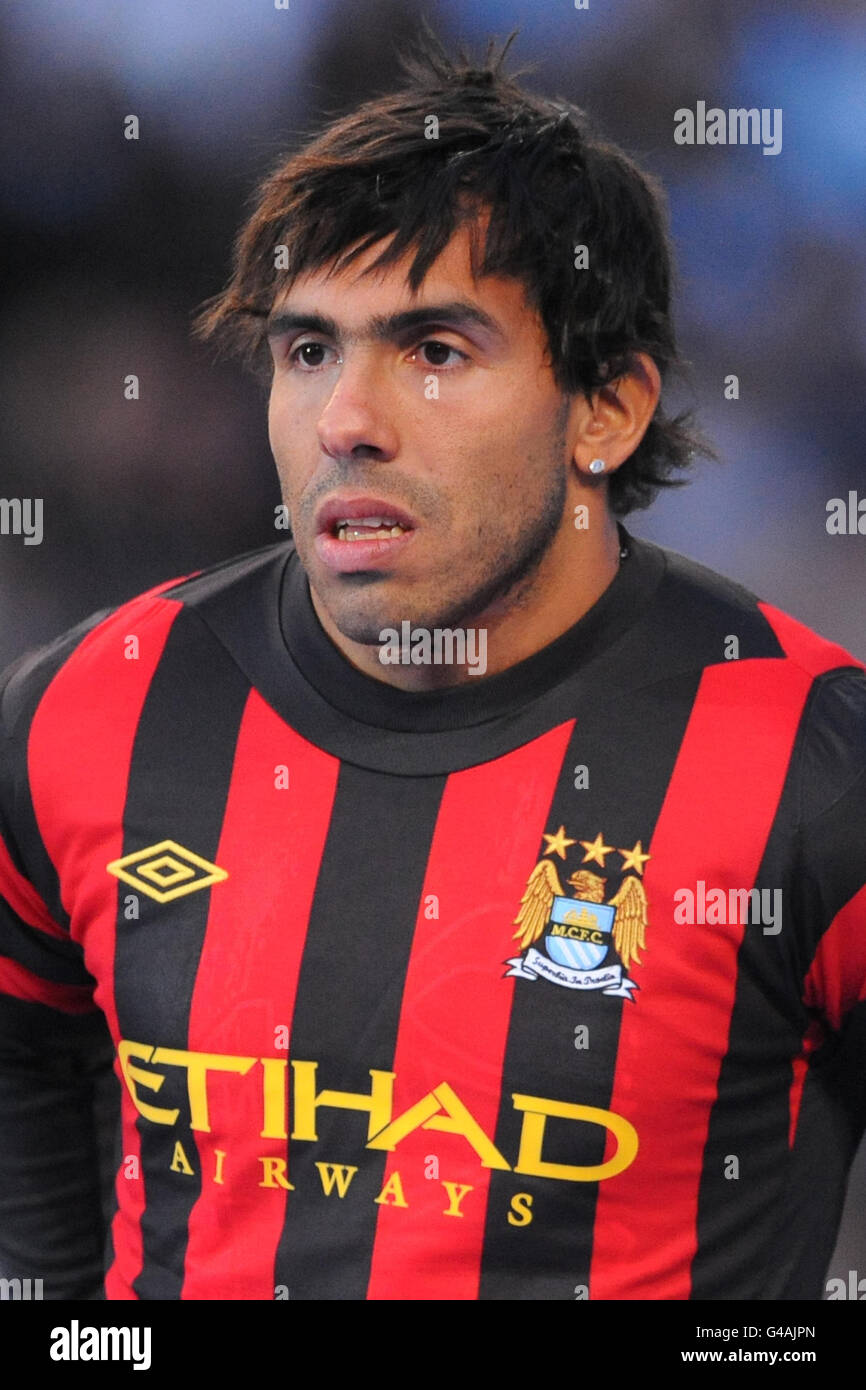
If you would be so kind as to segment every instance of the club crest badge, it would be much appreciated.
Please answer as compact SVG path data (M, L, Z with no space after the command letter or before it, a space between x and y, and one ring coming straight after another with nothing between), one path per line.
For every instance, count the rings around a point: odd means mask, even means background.
M530 874L514 924L522 953L506 961L508 976L534 981L540 978L571 989L592 990L633 1000L633 992L640 987L626 975L631 963L642 964L638 952L646 948L647 898L642 881L643 865L652 856L643 852L640 840L630 851L605 844L601 833L592 841L567 839L563 825L555 835L545 834L547 849ZM566 881L573 894L568 896L550 854L565 860L567 847L579 843L584 849L582 865L594 862L604 869L607 854L621 855L620 882L616 892L605 902L607 878L584 867L575 868Z

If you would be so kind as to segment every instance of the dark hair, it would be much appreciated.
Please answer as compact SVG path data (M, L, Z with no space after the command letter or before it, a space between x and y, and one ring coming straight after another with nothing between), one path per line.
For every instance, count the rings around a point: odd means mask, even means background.
M242 352L252 366L269 358L263 324L277 293L302 272L333 263L340 270L385 237L392 238L370 269L392 263L414 248L408 279L414 291L461 223L473 229L473 273L500 274L519 279L545 327L554 379L565 394L591 394L629 371L634 352L648 352L664 379L671 368L680 368L670 310L672 263L662 188L620 149L595 135L584 112L572 105L527 94L502 67L511 39L498 52L491 41L483 64L473 67L465 52L452 61L430 33L418 50L401 61L410 82L395 92L365 103L332 124L274 170L259 188L253 213L235 243L234 272L226 290L203 307L195 329L200 338L218 337ZM618 516L649 505L660 488L683 482L669 475L689 465L695 453L714 454L691 424L691 411L669 419L659 405L639 447L608 479L610 509ZM576 268L578 246L587 247L588 268ZM478 213L490 212L485 238L479 235ZM439 123L434 139L430 117Z

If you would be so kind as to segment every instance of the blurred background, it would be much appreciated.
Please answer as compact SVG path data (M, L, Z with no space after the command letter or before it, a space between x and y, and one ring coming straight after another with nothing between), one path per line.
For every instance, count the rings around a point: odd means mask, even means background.
M628 528L721 570L866 660L866 536L827 534L827 501L866 491L863 445L866 350L866 11L854 0L592 0L584 11L560 0L289 0L282 10L271 0L29 0L0 19L0 71L6 101L0 155L4 314L0 331L0 498L43 498L44 542L0 534L0 667L89 614L157 583L275 539L272 510L279 501L260 386L189 340L190 315L227 278L231 244L257 179L322 121L395 84L394 45L414 35L423 14L446 41L483 42L520 27L511 65L535 64L526 86L582 104L667 190L679 271L676 320L692 383L668 398L695 406L723 462L701 464L693 482L626 520ZM710 105L783 109L782 153L765 156L759 146L678 146L673 141L674 110ZM830 1278L866 1270L866 1161L861 1150ZM124 377L139 376L140 399L124 399ZM128 115L139 117L139 140L123 138ZM739 378L739 400L725 400L725 377Z

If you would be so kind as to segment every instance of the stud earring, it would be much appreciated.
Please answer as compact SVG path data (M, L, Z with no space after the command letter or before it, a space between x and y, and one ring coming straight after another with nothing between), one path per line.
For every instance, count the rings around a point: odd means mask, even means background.
M604 460L600 458L594 458L589 465L589 469L593 474L597 474L603 471L606 465Z

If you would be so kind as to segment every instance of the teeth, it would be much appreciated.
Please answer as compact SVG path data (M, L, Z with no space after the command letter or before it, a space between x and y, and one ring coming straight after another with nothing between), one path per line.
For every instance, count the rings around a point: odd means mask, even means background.
M338 524L337 536L340 541L366 540L378 538L388 538L400 536L404 533L404 528L398 524L390 526L382 526L374 530L370 523L364 521L362 530L357 525L351 526L347 523ZM374 534L369 534L372 529Z
M359 526L376 528L384 526L390 527L396 524L394 518L385 518L378 516L340 519L337 523L338 527L347 526Z

